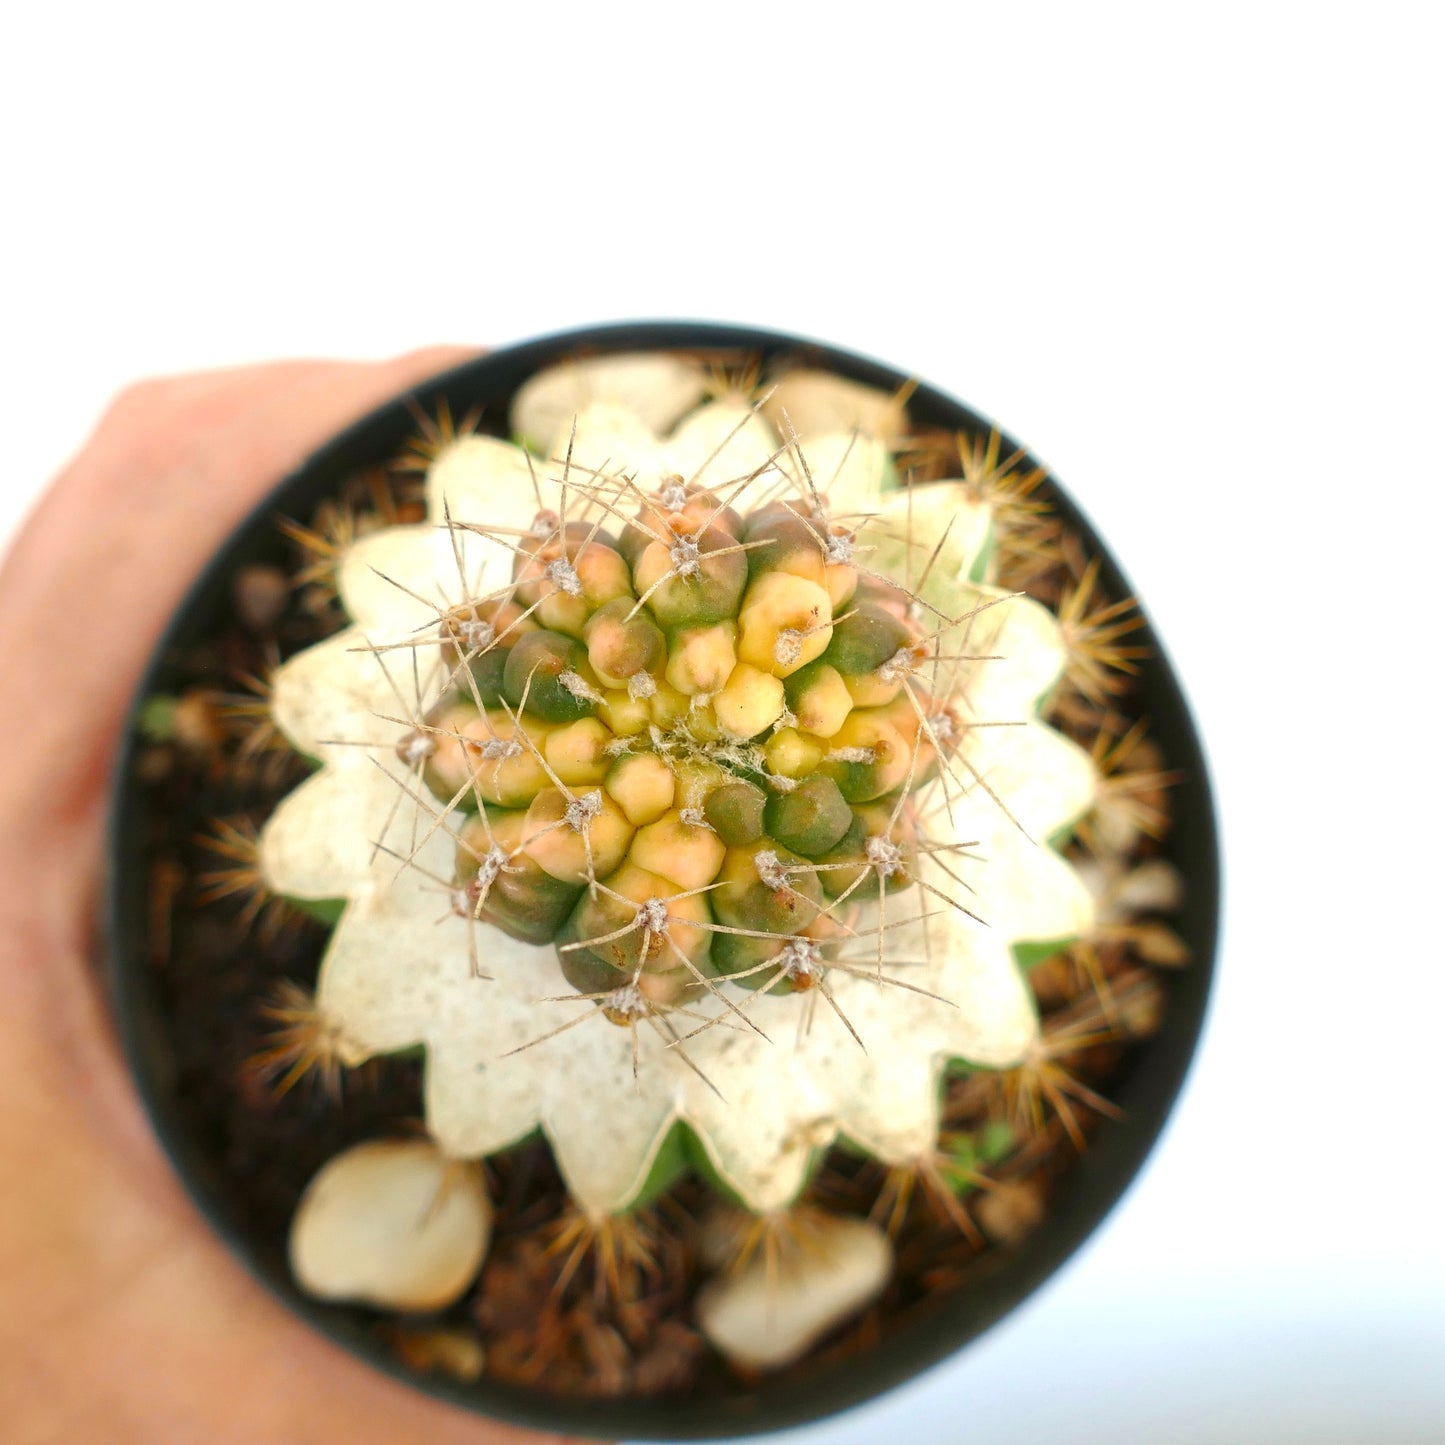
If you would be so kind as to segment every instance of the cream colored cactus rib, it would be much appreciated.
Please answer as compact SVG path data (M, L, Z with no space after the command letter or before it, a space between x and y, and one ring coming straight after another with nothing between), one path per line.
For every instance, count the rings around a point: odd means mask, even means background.
M602 363L543 374L522 393L515 430L555 429L538 456L491 437L462 437L437 456L428 478L429 523L369 536L340 567L341 597L356 625L287 662L276 681L276 721L323 768L283 802L262 836L262 870L278 893L348 900L323 960L317 1003L355 1058L424 1044L428 1128L449 1157L480 1158L542 1128L578 1203L599 1214L634 1200L670 1127L685 1120L725 1184L756 1211L788 1205L818 1152L842 1134L891 1164L922 1156L935 1145L940 1073L950 1059L1001 1068L1021 1059L1038 1030L1013 947L1087 932L1090 895L1050 843L1091 805L1092 763L1037 715L1064 662L1059 625L1045 609L986 584L991 518L960 483L895 488L885 439L855 430L794 434L794 419L730 396L694 407L701 377L676 358L632 358L611 378ZM808 415L894 416L895 407L869 407L810 378ZM651 376L668 394L641 404Z

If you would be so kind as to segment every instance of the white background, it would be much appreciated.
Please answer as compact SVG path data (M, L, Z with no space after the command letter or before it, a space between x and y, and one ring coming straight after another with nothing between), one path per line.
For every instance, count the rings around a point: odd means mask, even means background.
M1440 1229L1440 722L1426 701L1441 647L1442 36L1435 6L921 6L339 6L25 6L4 24L0 372L5 428L0 524L6 531L122 384L145 374L289 354L378 355L436 340L499 343L594 320L679 315L745 321L824 337L918 373L995 417L1048 460L1116 546L1187 679L1212 756L1224 818L1229 900L1221 973L1206 1044L1160 1152L1106 1228L1044 1292L967 1354L869 1409L786 1438L800 1445L972 1442L1419 1442L1445 1440L1445 1256Z

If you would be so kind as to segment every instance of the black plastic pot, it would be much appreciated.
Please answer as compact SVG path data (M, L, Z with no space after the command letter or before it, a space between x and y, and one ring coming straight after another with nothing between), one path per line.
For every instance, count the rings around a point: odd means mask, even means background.
M1186 879L1187 901L1173 924L1191 949L1192 965L1170 976L1163 1030L1133 1052L1109 1089L1125 1116L1100 1128L1060 1191L1046 1220L1018 1252L1001 1253L991 1275L942 1303L932 1316L897 1332L871 1355L801 1382L765 1382L724 1399L657 1403L557 1400L486 1380L468 1385L407 1372L373 1334L373 1313L323 1304L301 1294L290 1278L282 1240L248 1238L239 1227L219 1141L189 1128L177 1094L174 1044L160 981L148 957L147 875L141 837L147 801L134 775L138 740L132 734L121 753L112 796L107 936L116 1013L132 1070L159 1137L198 1205L248 1268L288 1307L344 1347L405 1382L486 1416L547 1430L607 1437L712 1438L804 1424L870 1399L951 1355L1009 1312L1060 1267L1104 1218L1135 1176L1159 1134L1188 1069L1203 1024L1216 944L1220 883L1215 818L1204 758L1185 699L1157 636L1148 627L1139 702L1170 765L1184 776L1172 794L1175 822L1166 852ZM892 391L906 376L870 360L797 338L746 328L679 322L612 325L557 335L489 355L436 378L409 394L428 413L444 400L456 416L480 405L483 426L504 430L511 396L535 370L571 353L670 348L741 350L771 358L783 353ZM275 515L307 516L355 468L393 456L415 429L414 412L401 397L347 429L280 484L231 537L193 587L159 646L140 689L141 698L174 687L176 654L213 633L229 606L229 578L245 562L285 560ZM922 426L985 432L990 424L954 400L924 385L910 397L910 415ZM1114 596L1131 595L1128 582L1072 500L1054 489L1056 507L1103 558L1103 582Z

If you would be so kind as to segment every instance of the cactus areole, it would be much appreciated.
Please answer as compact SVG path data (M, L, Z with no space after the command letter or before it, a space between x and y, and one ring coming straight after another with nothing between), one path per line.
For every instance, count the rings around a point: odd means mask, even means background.
M268 894L334 919L316 975L315 1007L340 1067L421 1048L426 1133L444 1160L483 1161L541 1133L579 1214L600 1223L648 1202L689 1168L731 1206L775 1218L794 1206L826 1150L841 1145L897 1169L937 1151L944 1078L960 1071L1009 1071L1039 1050L1040 1024L1025 966L1095 932L1095 899L1064 845L1101 798L1098 761L1049 719L1070 662L1066 619L999 578L1000 497L967 473L912 480L904 440L919 425L983 432L976 417L866 362L749 331L658 325L559 338L484 359L420 391L412 410L480 408L477 424L447 429L417 462L425 514L368 532L337 557L335 579L345 625L283 660L270 691L271 720L312 770L280 800L260 831L255 863ZM815 1416L909 1373L985 1325L1073 1247L1115 1196L1161 1122L1194 1040L1212 946L1213 838L1198 755L1167 666L1155 654L1146 665L1151 712L1187 775L1180 797L1195 862L1185 920L1198 963L1170 1004L1164 1049L1115 1151L1121 1162L1058 1226L1017 1282L986 1280L969 1309L878 1360L870 1380L747 1398L735 1414L553 1412L456 1384L438 1388L528 1424L658 1434L730 1433ZM347 468L396 456L413 420L400 403L355 427L290 481L282 505L302 509ZM132 1054L154 1109L164 1114L163 1044L132 1037ZM221 572L202 581L177 636L218 606ZM117 955L142 925L117 882ZM122 970L122 1011L145 1017L148 993ZM761 369L743 382L709 358L746 352ZM334 1330L353 1331L345 1309L308 1304ZM168 1138L194 1181L198 1146ZM257 553L243 531L222 568ZM123 772L117 828L136 803Z

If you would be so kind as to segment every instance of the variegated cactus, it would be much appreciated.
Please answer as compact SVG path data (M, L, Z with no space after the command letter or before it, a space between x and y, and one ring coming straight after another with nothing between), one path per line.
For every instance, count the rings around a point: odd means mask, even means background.
M1046 607L995 586L991 499L968 480L902 484L891 450L908 425L900 400L834 377L795 371L761 394L714 387L687 358L656 353L570 363L536 376L515 399L512 441L465 433L436 448L426 473L428 520L367 535L341 558L337 581L350 626L285 663L274 680L274 721L320 768L280 804L260 839L260 867L272 891L335 915L315 1003L341 1062L424 1046L427 1127L442 1157L462 1163L495 1154L540 1129L580 1210L598 1219L629 1209L687 1159L748 1210L780 1212L799 1195L820 1152L840 1138L892 1165L928 1157L938 1144L940 1079L948 1067L1009 1068L1036 1046L1038 1027L1022 964L1090 931L1090 891L1056 848L1094 801L1097 772L1088 755L1043 720L1066 659L1062 625Z

